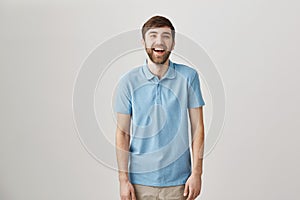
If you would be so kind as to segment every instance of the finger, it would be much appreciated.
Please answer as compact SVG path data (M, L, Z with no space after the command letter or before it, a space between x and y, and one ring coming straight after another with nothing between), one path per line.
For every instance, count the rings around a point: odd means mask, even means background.
M194 198L196 198L200 195L200 191L197 191L195 194Z
M187 182L185 185L184 194L182 195L187 196L188 194L189 186Z
M191 190L190 188L189 193L187 200L194 200L194 193L192 189Z
M132 200L136 200L136 197L135 192L133 188L133 186L130 191L131 191L131 198Z
M121 200L130 200L131 198L130 199L130 194L126 195L121 195Z
M128 200L130 199L125 196L121 196L121 200Z

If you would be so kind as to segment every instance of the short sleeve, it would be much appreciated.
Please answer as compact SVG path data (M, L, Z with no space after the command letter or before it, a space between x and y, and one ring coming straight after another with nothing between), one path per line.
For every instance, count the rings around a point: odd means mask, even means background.
M131 116L132 112L131 97L128 81L127 83L126 80L127 79L121 78L118 84L115 97L114 111L119 113L126 114L130 114Z
M193 108L200 107L204 105L205 105L205 103L203 99L201 90L200 86L200 82L198 73L196 72L192 81L189 86L188 93L188 108Z

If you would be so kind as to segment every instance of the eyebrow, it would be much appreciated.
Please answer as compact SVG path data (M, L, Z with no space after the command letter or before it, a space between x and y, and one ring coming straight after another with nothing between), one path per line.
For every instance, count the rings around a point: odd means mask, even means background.
M155 33L155 34L159 33L156 31L150 31L149 34ZM161 34L166 34L170 35L172 34L168 32L164 32Z

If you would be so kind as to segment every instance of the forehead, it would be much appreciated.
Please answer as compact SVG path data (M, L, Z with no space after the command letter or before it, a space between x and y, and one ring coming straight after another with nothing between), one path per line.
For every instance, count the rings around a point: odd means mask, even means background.
M147 30L146 34L155 33L162 34L163 33L167 33L171 34L172 32L170 28L171 27L158 27L156 28L151 28L148 30Z

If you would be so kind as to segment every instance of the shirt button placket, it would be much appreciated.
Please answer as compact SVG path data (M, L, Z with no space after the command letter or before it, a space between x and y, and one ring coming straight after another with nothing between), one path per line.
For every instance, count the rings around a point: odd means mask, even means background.
M157 104L160 104L161 102L161 92L160 94L161 87L159 83L157 83L156 92L156 100Z

